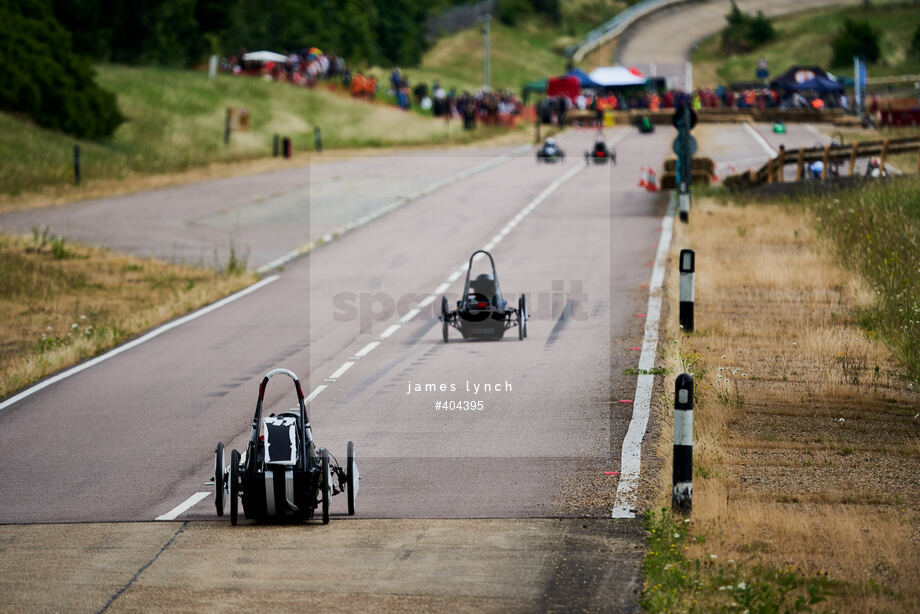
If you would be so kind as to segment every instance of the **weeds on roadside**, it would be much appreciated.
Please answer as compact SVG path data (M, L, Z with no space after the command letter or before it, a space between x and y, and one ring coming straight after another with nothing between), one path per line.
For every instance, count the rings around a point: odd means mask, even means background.
M875 305L858 315L861 324L871 335L876 332L882 336L900 361L905 365L915 383L920 383L920 284L917 279L920 268L920 178L913 177L871 184L856 190L818 199L813 206L816 211L819 230L834 241L839 257L844 264L858 271L868 282L876 295ZM853 377L858 377L858 365L841 364Z
M249 255L249 249L241 250L237 247L235 239L231 236L229 240L229 251L226 263L225 265L220 265L216 250L214 255L216 264L215 269L219 272L228 277L235 276L239 276L247 272L247 266Z
M716 553L695 557L689 554L692 544L706 544L705 535L693 534L691 520L674 516L666 507L657 512L653 511L646 513L644 520L647 533L648 551L643 566L645 581L641 603L644 610L651 612L667 612L680 611L693 613L716 612L760 613L765 614L822 611L814 609L828 599L835 583L823 573L808 578L791 568L782 569L757 564L753 554L749 561L720 561Z

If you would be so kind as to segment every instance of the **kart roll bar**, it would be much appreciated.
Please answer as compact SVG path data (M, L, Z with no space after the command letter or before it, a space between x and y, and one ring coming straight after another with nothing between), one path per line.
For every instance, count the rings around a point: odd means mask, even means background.
M282 368L276 368L267 373L260 384L256 410L253 419L249 445L255 448L258 438L259 425L262 419L262 408L266 386L271 378L280 374L286 375L293 380L298 400L302 428L303 430L301 440L302 446L308 446L312 451L313 445L312 433L305 404L305 399L299 379L292 371ZM300 450L301 458L306 458L306 450Z
M495 294L496 304L502 305L502 297L496 269L492 255L488 252L484 250L476 250L470 257L465 281L464 292L462 298L462 308L466 308L469 302L470 284L470 276L475 256L481 253L488 257L490 261L492 270L492 274L495 285Z

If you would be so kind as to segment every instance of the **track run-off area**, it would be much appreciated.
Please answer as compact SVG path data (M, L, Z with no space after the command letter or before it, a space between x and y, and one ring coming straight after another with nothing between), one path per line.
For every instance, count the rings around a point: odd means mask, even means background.
M668 127L646 136L629 127L613 127L603 135L617 150L618 165L586 164L583 155L596 139L594 129L572 129L557 136L568 157L560 164L536 163L533 147L461 149L324 161L301 169L223 180L0 216L3 230L24 232L40 221L66 237L142 254L195 262L225 247L229 236L250 251L250 267L266 269L260 283L0 402L0 567L9 603L39 610L202 609L258 603L281 609L308 606L356 611L376 608L523 611L538 609L634 610L641 587L642 527L635 511L650 499L642 489L650 401L660 378L624 374L654 367L663 278L671 223L667 196L637 186L642 168L660 169L676 131ZM211 480L215 444L244 449L261 377L275 366L294 370L304 385L315 440L343 459L347 440L354 440L361 477L356 516L346 517L344 497L334 498L332 523L233 526L215 514ZM439 318L441 295L453 305L462 291L469 255L479 248L491 251L508 304L524 292L532 315L524 341L513 328L501 341L442 340ZM760 167L774 144L766 126L709 126L718 166ZM266 396L265 413L287 411L297 403L288 382L272 381ZM792 126L782 139L787 148L814 143L817 135L807 126Z

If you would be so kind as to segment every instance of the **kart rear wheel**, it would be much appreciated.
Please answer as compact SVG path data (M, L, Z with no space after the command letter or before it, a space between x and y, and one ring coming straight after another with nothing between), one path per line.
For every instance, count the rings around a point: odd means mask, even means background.
M230 510L230 515L231 525L236 526L238 521L239 489L239 481L240 453L236 450L232 450L230 457L229 484Z
M224 491L224 443L218 442L215 452L214 478L215 492L215 504L218 517L222 517L224 513Z
M524 327L523 306L522 301L519 297L516 319L518 330L519 340L524 340Z
M321 467L322 513L322 522L324 525L329 523L329 512L331 495L330 486L331 482L330 467L330 463L328 450L323 449L321 453Z
M448 344L449 341L449 334L448 311L448 306L446 297L442 297L441 309L442 313L442 331L443 341Z
M347 461L346 470L347 486L348 508L348 515L355 515L355 505L357 485L356 482L357 478L355 470L354 445L350 440L347 444Z

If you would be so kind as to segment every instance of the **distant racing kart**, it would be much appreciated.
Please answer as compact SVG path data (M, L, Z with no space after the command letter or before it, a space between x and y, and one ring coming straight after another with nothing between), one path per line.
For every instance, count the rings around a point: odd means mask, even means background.
M477 250L470 257L462 298L457 303L457 310L449 311L446 297L442 297L441 315L443 340L446 344L449 340L449 328L453 327L459 330L464 339L502 339L505 331L516 326L520 341L527 337L527 322L529 315L526 309L526 300L523 294L518 299L518 308L508 307L502 296L493 257L487 251ZM484 273L471 280L470 276L476 254L483 254L489 258L493 274Z
M266 374L261 383L248 445L242 456L236 449L231 452L229 465L225 465L223 442L218 443L215 452L214 481L217 516L224 516L225 498L229 497L231 525L238 523L238 502L242 500L244 517L258 521L281 520L289 517L296 520L311 519L320 505L323 525L329 523L330 497L343 492L348 495L348 515L354 515L359 478L352 441L347 443L347 461L343 469L325 448L316 449L299 380L294 373L286 369L274 369ZM299 408L263 418L262 409L266 386L272 377L281 374L293 379Z
M536 154L537 162L543 161L549 163L554 163L558 161L564 161L565 157L564 151L559 147L554 138L550 137L544 141L542 146L537 150Z
M616 165L616 151L613 147L608 149L602 135L598 134L593 147L590 151L585 151L585 158L586 162L592 161L596 164L602 164L610 161Z
M650 119L648 115L645 115L636 117L635 124L641 134L647 134L654 133L655 128Z

